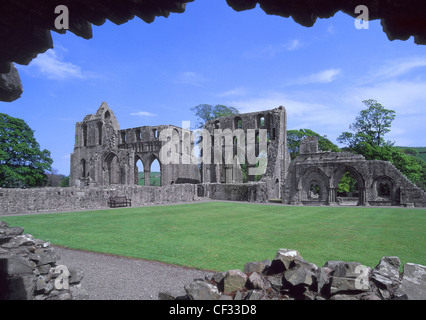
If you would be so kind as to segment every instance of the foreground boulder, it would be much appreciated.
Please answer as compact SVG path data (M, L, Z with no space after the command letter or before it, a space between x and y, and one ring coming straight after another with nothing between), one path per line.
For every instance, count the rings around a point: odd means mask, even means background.
M71 268L57 263L60 258L55 252L50 243L39 239L35 239L32 235L24 234L24 229L20 227L11 227L6 223L0 220L0 300L83 300L88 298L87 292L83 289L80 283L83 277L83 271L79 268Z
M396 291L395 294L396 299L409 300L426 300L426 266L410 263L406 263L404 267L403 275L401 280L401 284Z
M272 261L252 262L246 263L243 270L232 270L217 273L204 279L197 279L192 283L185 286L186 295L179 294L174 296L169 293L160 293L158 297L161 300L165 299L216 300L371 300L395 300L399 299L414 300L426 300L426 266L410 263L404 264L403 273L399 273L401 263L398 257L383 257L374 269L365 266L357 262L333 261L327 261L323 267L319 268L314 264L306 261L297 250L289 249L279 249Z

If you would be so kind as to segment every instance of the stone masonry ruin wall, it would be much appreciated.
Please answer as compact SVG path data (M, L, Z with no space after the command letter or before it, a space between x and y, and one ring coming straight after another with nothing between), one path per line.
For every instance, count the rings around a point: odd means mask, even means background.
M74 151L71 155L70 188L0 189L0 215L28 213L99 209L106 208L109 196L125 196L131 199L134 206L195 201L200 198L263 203L271 201L295 205L339 205L340 200L336 191L339 181L347 171L357 180L359 195L352 199L354 205L426 207L426 193L411 182L387 161L365 160L362 156L347 152L318 152L318 141L314 138L306 138L300 144L301 155L292 161L287 150L287 118L285 108L281 107L271 110L221 117L206 123L205 128L208 138L200 143L203 155L210 154L210 161L195 164L177 163L161 164L161 187L149 186L150 166L155 159L160 159L160 150L168 141L160 141L160 135L163 130L173 130L172 151L179 155L194 153L194 137L186 139L187 134L183 129L173 126L144 126L122 130L113 112L106 103L102 103L96 114L87 116L76 124ZM259 181L255 181L256 174L248 175L248 181L243 184L238 148L243 149L248 172L256 168L256 162L260 163L261 129L266 140L266 167ZM143 162L146 185L139 187L137 161ZM248 161L250 133L252 138L255 163ZM314 196L309 192L313 184L321 191ZM225 161L227 147L232 152L230 163ZM388 194L381 194L379 189L384 186L388 189Z
M244 266L243 270L235 269L208 275L203 279L197 279L181 288L177 288L173 291L159 293L158 298L162 300L259 300L426 300L426 266L407 262L400 271L401 261L397 256L383 257L374 269L357 262L335 261L327 261L322 268L305 260L296 249L279 249L273 260L247 262Z
M126 186L116 185L108 187L88 188L79 188L75 187L61 188L57 187L47 188L21 189L8 189L0 188L0 216L4 215L46 212L105 209L107 205L109 197L114 196L126 196L132 200L132 206L138 206L185 202L193 202L197 196L197 186L193 184L175 184L168 186L161 187L147 186Z
M60 258L49 242L38 239L29 234L24 234L24 228L16 226L11 226L0 219L0 300L84 300L88 298L88 293L80 283L84 276L83 269L76 267L70 267L59 263Z
M218 129L231 131L231 139L219 136L224 143L207 145L213 157L215 149L220 148L221 154L230 146L235 160L238 138L247 142L250 130L254 130L256 158L260 156L260 129L266 130L267 158L265 171L258 182L250 175L247 183L243 183L240 162L203 163L199 173L197 164L161 164L162 186L137 186L136 161L142 160L147 178L151 161L158 158L162 143L157 139L161 130L175 129L179 137L175 151L182 155L183 129L171 126L139 127L121 130L110 108L104 102L95 115L89 115L76 125L75 149L71 157L71 188L0 189L0 215L104 209L110 196L126 196L132 200L132 207L159 204L190 203L203 198L207 199L264 203L277 199L284 204L303 205L339 205L335 187L346 172L350 172L356 179L360 193L356 200L358 205L386 205L426 207L426 193L412 183L388 162L366 160L361 156L346 152L318 152L318 140L309 137L301 142L301 155L291 162L287 149L286 114L284 107L260 112L223 117L206 124L206 130L212 134ZM237 300L280 299L357 300L425 299L426 267L412 263L404 264L403 273L399 272L400 262L398 257L384 257L375 269L367 268L367 276L362 280L370 286L358 287L360 263L329 260L321 269L306 261L294 250L280 249L272 262L253 262L247 264L245 270L231 270L188 284L180 294L161 293L159 299L214 299ZM86 294L77 281L67 290L54 289L56 279L60 273L56 270L58 258L45 242L23 234L21 228L7 226L3 222L0 229L0 283L2 299L84 299ZM320 190L314 198L309 192L312 184ZM380 185L388 187L388 194L379 194ZM23 268L22 274L9 267L15 265ZM73 270L74 276L78 278L79 270ZM54 258L41 262L45 256ZM256 168L256 164L249 163L248 167ZM190 140L189 151L194 146ZM7 266L1 265L7 259ZM18 282L26 285L15 286Z
M356 181L359 194L354 200L357 205L421 207L426 207L426 193L414 184L393 166L389 161L367 160L362 156L347 152L318 152L318 139L310 137L302 141L300 146L301 154L291 162L283 196L283 202L293 204L326 205L337 205L339 201L337 194L338 184L345 173L349 172ZM318 190L316 196L309 195L311 186L316 186ZM381 192L383 185L387 190L386 194Z
M180 155L185 151L190 154L194 148L194 142L190 140L186 150L181 150L186 133L179 127L162 125L156 126L145 126L122 130L112 110L104 101L95 114L85 116L84 121L76 123L75 136L75 147L71 155L70 182L71 187L118 185L139 185L137 162L142 161L146 185L149 185L151 165L155 160L159 160L161 173L161 186L170 185L181 180L185 181L200 182L200 176L197 164L176 163L164 164L160 161L160 150L169 142L160 140L162 131L170 130L173 138L171 143L175 143L172 151Z

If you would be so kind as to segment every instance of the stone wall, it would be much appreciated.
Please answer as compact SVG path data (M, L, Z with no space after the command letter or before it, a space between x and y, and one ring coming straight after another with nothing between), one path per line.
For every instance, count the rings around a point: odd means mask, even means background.
M204 279L197 279L174 292L160 292L158 298L162 300L301 300L426 300L426 266L410 263L404 264L402 273L400 270L401 262L398 257L383 257L377 266L373 269L356 262L334 261L327 261L323 267L319 268L315 264L307 262L296 250L280 249L273 260L246 263L243 271L237 269L217 273Z
M237 201L249 202L268 203L268 190L266 184L263 182L259 182L257 183L241 183L229 184L213 183L203 184L199 185L199 188L202 188L202 192L197 195L201 197L206 197L214 200Z
M172 125L143 126L127 129L120 129L120 125L115 116L113 111L104 101L95 114L86 115L82 121L76 123L75 132L75 143L73 152L70 157L70 186L74 187L87 186L105 186L118 184L127 185L139 185L139 172L138 163L143 166L145 186L150 186L150 178L151 166L154 161L158 160L161 172L161 186L171 185L180 179L188 179L200 182L200 174L197 163L190 160L194 154L194 142L189 131Z
M348 173L356 180L358 195L354 205L392 206L419 207L426 207L426 193L407 178L393 165L389 161L373 160L366 160L363 156L349 152L318 152L318 140L312 136L301 141L300 151L302 153L291 162L282 195L283 203L288 204L327 205L336 205L340 202L337 194L338 186L344 174ZM387 186L388 194L382 194L380 190L382 186ZM311 192L312 187L319 188L317 193L314 197Z
M83 271L79 268L69 268L64 265L57 264L59 257L49 243L39 239L35 239L32 235L24 234L24 229L20 227L11 227L6 223L0 220L0 300L82 300L87 299L88 295L86 291L80 283L83 278Z
M206 155L201 165L202 183L223 183L236 185L244 182L240 162L246 165L247 178L249 182L256 182L256 176L262 176L261 181L266 183L269 199L280 199L280 187L285 179L290 161L290 157L287 147L287 115L286 110L283 106L273 109L256 112L223 116L206 122L204 129L210 133L210 137L204 136L199 146L203 149L203 155Z
M54 187L50 188L18 189L10 189L0 188L0 215L27 213L84 210L107 208L109 196L126 196L132 200L132 206L141 206L145 205L195 201L197 191L197 186L193 184L176 184L174 185L161 187L147 186L126 186L120 185L105 187L92 188L88 187L84 188L71 187L67 188Z

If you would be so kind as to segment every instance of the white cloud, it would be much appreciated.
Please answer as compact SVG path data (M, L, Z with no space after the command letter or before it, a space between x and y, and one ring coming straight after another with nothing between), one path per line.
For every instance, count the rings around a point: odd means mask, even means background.
M330 83L334 81L338 77L339 77L342 73L341 69L337 69L333 68L332 69L328 69L321 71L317 73L313 73L307 76L303 76L297 79L290 80L285 83L285 85L298 85L313 84L317 83L321 84Z
M396 110L397 115L420 114L424 114L426 102L426 81L398 81L395 80L391 81L383 82L373 85L356 87L351 90L353 97L357 98L360 101L368 99L375 99L386 108Z
M276 44L272 44L248 51L245 52L244 56L250 59L262 57L262 58L267 57L274 57L279 54L283 52L288 52L297 50L302 47L302 42L297 39L293 39L284 43Z
M407 57L403 59L390 60L386 62L376 70L373 70L371 74L374 78L379 78L388 79L397 77L408 73L418 68L426 67L426 57Z
M190 85L195 86L202 86L203 82L204 84L206 80L206 78L200 74L190 71L185 72L181 73L176 77L175 82L177 83Z
M158 115L148 112L144 111L140 111L138 112L130 113L131 116L135 116L148 117L154 117Z
M347 131L349 124L353 122L357 114L357 110L353 110L343 105L339 94L308 90L302 90L300 91L294 91L290 94L277 91L262 92L256 97L252 97L245 99L235 99L226 103L237 108L241 113L262 111L284 106L287 112L287 121L288 129L310 129L322 135L326 135L333 143L337 143L336 139L343 131Z
M332 111L330 106L320 102L322 100L315 101L318 95L316 93L300 92L291 95L275 91L270 91L268 92L262 92L259 97L229 101L228 104L234 106L242 113L255 112L265 110L273 109L281 106L285 107L289 118L293 123L296 119L300 122L302 121L306 123L327 124L341 121L338 116L331 116Z
M239 87L240 88L235 88L227 91L220 94L218 95L221 97L239 96L242 96L247 94L247 90L245 88Z
M243 97L228 96L227 104L235 107L242 112L255 112L275 108L282 105L286 108L288 117L288 129L308 128L328 137L332 142L337 143L336 138L343 132L349 130L349 125L354 122L359 113L365 106L361 101L374 98L386 108L396 111L396 118L392 125L391 132L384 138L394 141L397 145L420 146L425 146L424 125L426 121L426 81L423 70L426 66L426 58L416 57L407 58L384 62L365 74L351 75L347 82L341 82L325 87L318 87L313 84L331 83L343 74L340 69L329 69L290 81L286 84L308 84L297 89L286 87L279 91L248 92Z
M31 63L30 65L38 68L41 73L45 76L50 79L61 80L72 78L77 78L81 79L86 78L87 75L83 73L82 69L80 67L69 62L62 61L57 51L51 49L42 54L38 55Z
M298 39L294 39L294 40L289 41L284 47L286 51L291 51L299 49L301 47L301 43Z

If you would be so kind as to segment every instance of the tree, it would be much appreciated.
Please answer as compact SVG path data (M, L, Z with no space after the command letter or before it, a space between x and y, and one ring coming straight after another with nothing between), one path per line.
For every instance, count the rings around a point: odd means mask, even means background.
M61 179L60 183L60 187L69 187L69 176L65 176Z
M358 191L358 187L357 182L350 172L346 172L343 176L338 185L337 190L337 195L340 196L349 196L351 193L353 197Z
M384 135L389 132L392 122L395 118L395 111L386 109L379 103L375 100L369 99L362 102L367 106L367 109L362 110L354 123L348 127L355 133L347 132L343 132L337 139L340 143L347 144L351 148L363 142L367 143L373 146L381 146L385 144L390 144L390 142L384 142Z
M323 136L309 129L301 129L297 130L288 130L287 135L287 144L290 155L292 159L296 158L300 153L300 142L306 137L316 137L318 140L318 149L321 151L327 151L332 150L330 151L336 152L340 151L338 146L332 143L325 135Z
M218 105L214 106L207 104L201 104L197 106L190 109L195 112L197 117L197 121L196 128L202 128L208 120L210 121L223 116L238 114L240 112L235 108L222 105Z
M401 151L408 155L415 156L417 157L419 153L416 149L409 147L404 147L400 149L402 150Z
M361 154L368 160L382 160L391 162L395 167L409 179L414 183L419 183L422 179L422 167L421 162L418 161L416 157L406 154L397 147L388 144L381 146L373 146L367 143L361 143L351 150Z
M24 120L12 117L6 114L0 113L0 187L29 187L44 186L48 178L45 173L52 170L51 166L53 161L48 150L40 150L40 147L34 136L34 132L27 124Z
M417 160L415 156L403 152L400 148L393 146L393 143L384 140L384 135L390 131L392 121L395 119L395 111L386 109L375 100L370 99L362 102L369 108L361 111L355 122L349 127L356 133L344 132L338 137L338 141L342 143L346 143L350 151L363 155L368 160L381 160L388 161L394 165L398 170L414 183L421 183L423 174L423 167Z

